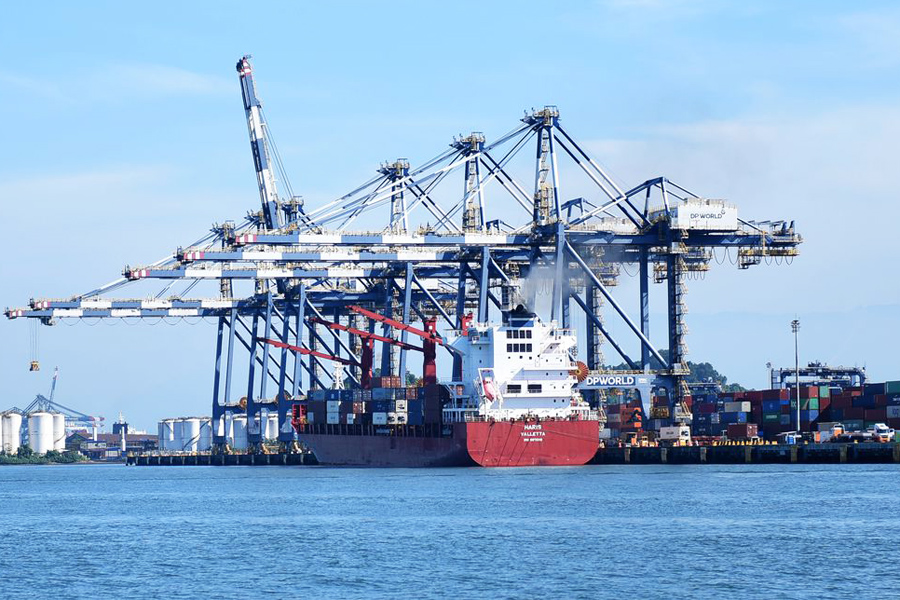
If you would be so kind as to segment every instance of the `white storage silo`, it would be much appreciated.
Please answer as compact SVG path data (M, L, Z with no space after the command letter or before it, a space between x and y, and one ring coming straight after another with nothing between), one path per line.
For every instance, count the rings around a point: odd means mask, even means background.
M187 452L196 452L198 449L200 434L200 418L183 418L181 427L182 445L183 450Z
M233 435L231 445L233 449L240 450L246 450L248 446L247 427L247 419L246 415L235 415L232 420L232 433Z
M183 450L183 439L182 435L183 419L177 418L172 420L173 424L172 427L173 431L172 438L172 445L170 449L174 451L179 451Z
M28 429L29 445L34 452L38 454L44 454L54 448L53 441L53 416L51 413L38 411L30 414L28 418Z
M278 438L278 413L269 413L267 417L265 433L265 438L274 440Z
M175 420L170 418L162 420L163 430L162 437L160 443L160 448L169 451L176 450L174 439Z
M15 454L18 450L21 444L21 435L22 415L14 412L3 414L1 427L3 431L3 448L9 454Z
M210 418L202 418L200 421L200 434L198 442L198 452L206 452L210 450L212 445L212 422Z
M158 431L157 435L158 439L157 443L157 447L160 451L164 449L164 425L163 421L158 421Z
M65 415L61 413L52 413L53 423L53 449L59 451L64 451L65 449L66 436Z
M3 441L3 437L4 429L3 425L4 415L0 414L0 452L1 452L5 451L5 447Z

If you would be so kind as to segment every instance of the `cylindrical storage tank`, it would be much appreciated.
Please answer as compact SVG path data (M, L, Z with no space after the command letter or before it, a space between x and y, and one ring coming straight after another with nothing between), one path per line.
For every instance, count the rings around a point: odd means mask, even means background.
M183 419L172 419L173 426L172 424L173 431L170 450L177 451L181 451L183 448L183 444L182 429Z
M65 415L58 413L53 413L53 449L59 451L64 451L65 449L66 434L65 419Z
M267 426L265 432L265 438L270 439L278 439L278 413L269 413L267 419Z
M174 434L175 424L175 419L165 419L162 421L163 427L162 441L160 444L160 449L164 449L168 451L175 450Z
M22 414L11 412L3 415L2 421L3 439L3 448L9 454L16 454L21 444L21 436Z
M182 447L185 452L197 452L198 450L200 435L200 418L186 418L182 420Z
M3 441L4 440L3 436L4 432L3 422L5 419L5 415L0 414L0 452L5 452L5 447Z
M232 418L233 437L232 448L238 450L246 450L248 446L247 429L247 419L246 415L237 415Z
M53 449L53 414L45 412L34 412L29 415L28 420L29 445L36 454L44 454Z
M210 418L202 418L200 421L200 431L197 448L199 452L206 452L210 450L212 445L212 423Z
M157 438L158 436L157 448L160 450L164 450L164 422L159 420L158 425L158 431Z

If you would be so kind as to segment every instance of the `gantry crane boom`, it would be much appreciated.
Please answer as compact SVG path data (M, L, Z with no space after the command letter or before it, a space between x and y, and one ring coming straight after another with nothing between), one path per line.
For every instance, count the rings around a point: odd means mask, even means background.
M250 60L250 55L245 55L238 61L236 68L240 79L244 106L248 128L265 223L266 229L276 229L283 225L279 201L266 133L266 128L261 109L261 104L257 95Z

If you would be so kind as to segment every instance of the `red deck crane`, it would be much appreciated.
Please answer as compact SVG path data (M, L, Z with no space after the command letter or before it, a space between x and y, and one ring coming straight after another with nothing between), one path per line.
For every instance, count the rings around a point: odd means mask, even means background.
M308 320L332 329L344 331L351 335L357 335L362 339L363 345L362 354L359 361L351 358L344 358L265 338L259 341L278 347L290 349L301 354L310 355L352 366L359 366L362 371L360 382L362 389L371 389L374 346L375 341L391 344L407 350L423 352L423 382L426 387L437 384L436 363L436 346L440 344L455 352L455 349L447 345L437 332L437 319L426 319L424 322L425 330L419 329L352 304L348 309L372 320L412 334L422 338L423 342L421 347L363 330L313 317Z

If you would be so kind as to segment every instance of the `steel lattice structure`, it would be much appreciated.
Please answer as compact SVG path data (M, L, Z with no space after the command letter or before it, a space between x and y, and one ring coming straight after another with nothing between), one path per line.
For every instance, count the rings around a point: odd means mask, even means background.
M454 138L445 152L415 167L406 158L381 164L373 178L337 199L308 210L300 198L279 196L274 173L278 162L255 88L249 56L237 63L262 208L249 214L238 226L230 222L214 226L206 237L151 265L125 267L122 279L66 300L33 299L28 308L6 310L7 318L39 318L45 325L62 318L214 317L217 325L212 421L220 425L226 412L241 410L233 401L232 371L239 351L249 364L246 398L249 443L260 443L260 411L278 410L281 442L293 440L288 418L291 400L316 387L329 387L345 377L357 386L359 371L350 365L339 375L317 357L275 348L258 340L271 339L336 356L359 356L359 341L318 325L311 317L361 326L347 305L364 305L405 323L437 316L445 329L455 329L468 311L481 323L496 317L500 308L519 301L536 310L536 298L517 284L538 271L550 276L549 319L572 328L574 309L585 313L583 339L588 368L595 373L604 367L600 345L607 342L632 372L655 375L676 404L685 392L684 280L687 273L708 270L713 248L735 248L742 269L759 263L766 257L795 257L801 239L790 222L736 220L729 229L679 226L677 208L701 201L697 195L661 176L627 189L619 186L560 123L559 111L553 105L527 113L513 130L491 142L481 132ZM668 356L661 355L650 341L649 291L651 279L667 287ZM624 264L637 265L640 290L636 321L612 291ZM166 287L152 299L110 299L107 295L140 280L161 280ZM220 297L203 299L167 294L175 282L218 281ZM385 343L381 349L381 373L406 374L406 351ZM511 169L512 161L530 148L534 150L534 182L526 187ZM565 200L565 183L577 174L589 186L583 194ZM610 332L603 315L620 318L631 339L619 339ZM234 298L235 283L247 280L255 290L248 297ZM214 444L224 443L222 426L214 426ZM628 343L640 346L639 356L628 355Z

